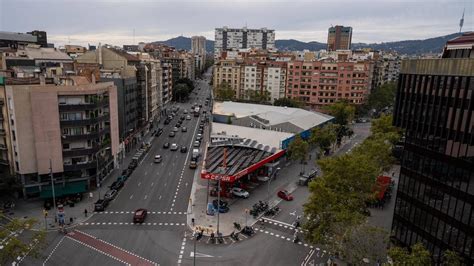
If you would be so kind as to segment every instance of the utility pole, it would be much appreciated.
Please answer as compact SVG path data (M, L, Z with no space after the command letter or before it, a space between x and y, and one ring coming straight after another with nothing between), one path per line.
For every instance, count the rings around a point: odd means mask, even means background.
M224 154L222 167L221 172L221 176L219 176L218 183L218 195L217 220L217 234L219 237L220 230L219 232L220 218L220 204L221 184L221 180L224 175L226 172L226 158L227 156L226 149L224 146Z
M50 165L50 174L52 190L53 202L54 213L55 217L54 216L55 223L57 220L57 215L56 202L55 195L54 180L52 168L52 161L53 160L49 159Z

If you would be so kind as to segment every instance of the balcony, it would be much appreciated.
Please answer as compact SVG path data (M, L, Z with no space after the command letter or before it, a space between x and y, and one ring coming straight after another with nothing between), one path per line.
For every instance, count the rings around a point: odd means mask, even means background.
M64 120L60 121L60 125L63 126L84 126L98 123L109 119L110 116L108 114L93 118L89 118L78 120Z
M99 147L95 146L96 147L89 148L77 149L67 150L63 151L63 156L66 157L73 157L80 156L91 155L96 153L99 151Z
M0 158L0 165L9 165L9 161L6 159Z
M101 130L98 132L89 132L85 134L75 135L63 135L64 139L67 141L85 140L94 139L98 138L98 137L108 133L110 133L110 128L106 128L102 130Z
M108 105L109 101L108 97L103 99L98 101L94 103L71 104L60 104L59 106L59 110L60 112L71 111L76 111L91 110L103 107L107 105Z
M4 104L4 99L2 98L0 98L0 106L3 106Z
M94 170L97 166L98 165L94 162L89 162L85 163L66 165L65 163L64 167L64 171L76 171L84 169L90 169L94 168Z
M0 144L0 150L7 150L7 146L4 144Z
M0 136L5 136L6 135L6 131L4 129L0 129Z

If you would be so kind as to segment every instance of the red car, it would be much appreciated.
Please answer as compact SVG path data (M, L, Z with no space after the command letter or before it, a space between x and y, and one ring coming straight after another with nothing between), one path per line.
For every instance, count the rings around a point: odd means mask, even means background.
M291 201L293 200L293 196L286 190L280 190L277 195L281 198L287 201Z
M135 223L142 223L144 222L147 215L147 211L148 210L140 208L142 209L137 209L134 214L133 221Z

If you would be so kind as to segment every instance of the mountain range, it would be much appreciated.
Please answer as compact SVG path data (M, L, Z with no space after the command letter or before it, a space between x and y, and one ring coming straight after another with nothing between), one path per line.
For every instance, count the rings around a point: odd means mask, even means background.
M447 35L421 40L410 40L376 43L352 43L352 49L371 48L375 50L395 51L401 54L414 55L418 55L430 53L440 53L447 41L460 35L460 32ZM308 42L304 42L292 39L287 40L276 40L275 43L277 49L281 51L299 51L304 50L317 51L322 49L326 49L327 44L314 41ZM154 43L162 43L183 50L191 50L191 38L180 36L164 41L158 41ZM206 49L208 53L213 53L214 49L214 41L210 40L206 40Z

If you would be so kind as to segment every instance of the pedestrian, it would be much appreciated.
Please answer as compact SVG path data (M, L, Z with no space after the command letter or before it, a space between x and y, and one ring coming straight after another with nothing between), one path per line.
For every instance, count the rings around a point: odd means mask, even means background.
M193 228L195 224L195 219L193 218L191 220Z
M73 217L69 217L71 218L68 220L70 220L70 224L74 223L73 222Z
M86 218L88 215L88 210L86 209L84 209L84 214Z

